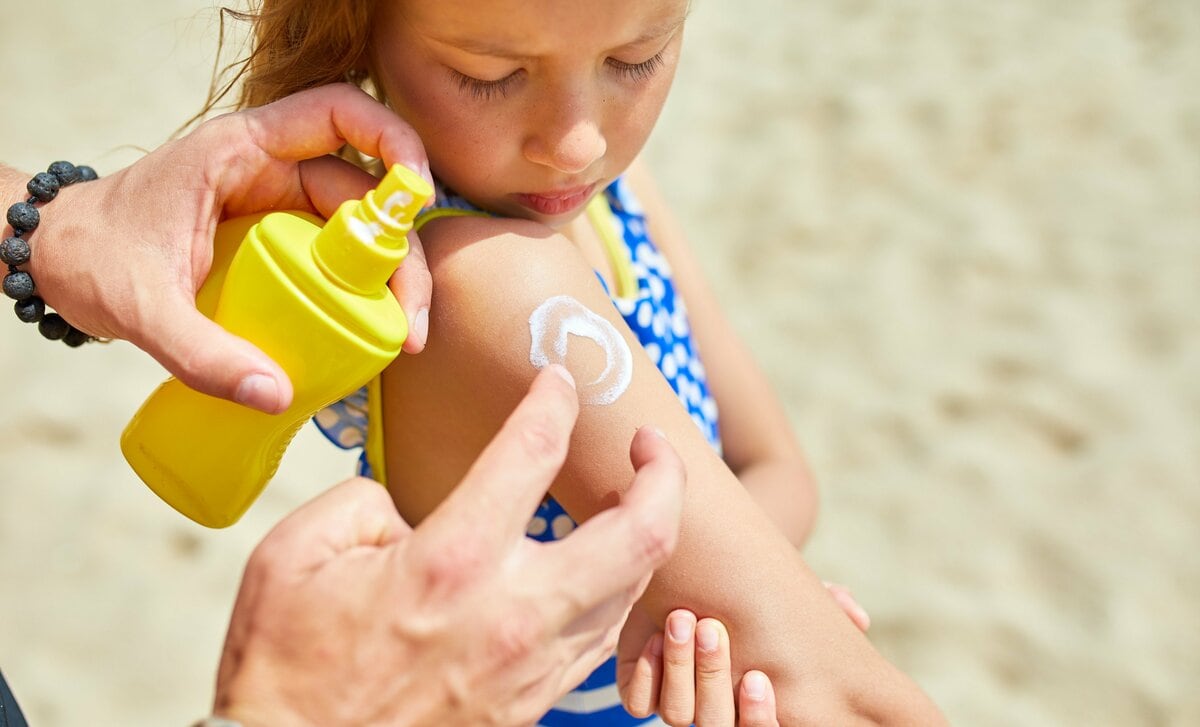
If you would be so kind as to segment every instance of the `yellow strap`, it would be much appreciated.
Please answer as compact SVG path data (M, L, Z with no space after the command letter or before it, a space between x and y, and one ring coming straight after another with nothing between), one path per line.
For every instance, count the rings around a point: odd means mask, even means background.
M364 449L367 460L373 479L385 485L387 484L383 429L382 394L382 374L372 379L368 384L367 411L367 433Z
M587 206L586 211L588 218L601 240L615 277L616 297L629 299L636 296L638 289L626 246L618 235L614 224L613 213L604 194L596 194Z
M473 210L445 207L443 208L435 208L421 212L415 219L413 229L419 232L422 227L429 222L438 219L448 217L461 217L465 216L486 217L491 216L487 213L479 210Z

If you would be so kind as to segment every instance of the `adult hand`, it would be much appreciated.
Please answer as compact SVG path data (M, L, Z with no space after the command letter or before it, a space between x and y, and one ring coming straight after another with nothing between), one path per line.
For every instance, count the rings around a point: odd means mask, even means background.
M168 142L134 164L98 180L65 188L42 216L42 222L32 236L29 269L45 302L78 328L95 336L126 339L149 353L185 384L205 393L237 401L271 413L282 412L290 403L293 389L284 371L257 347L224 331L195 310L194 296L210 270L214 229L221 219L262 211L294 209L330 216L343 200L362 196L377 183L367 172L329 155L347 143L366 154L429 174L423 147L415 132L393 112L353 86L338 84L305 91L265 106L216 117L181 138ZM424 347L431 282L417 235L410 234L411 252L392 284L409 319L410 336L404 350L414 353Z
M666 631L653 634L634 660L621 660L618 664L618 683L624 706L633 716L642 717L658 712L666 724L677 727L779 727L774 692L767 675L755 670L745 672L735 693L731 663L729 635L723 624L712 618L698 619L687 609L678 609L668 614Z
M280 522L251 556L234 610L218 677L215 713L251 725L529 725L611 653L621 621L676 543L683 499L684 467L665 440L644 427L635 435L629 455L636 471L633 484L616 506L593 517L563 541L541 544L524 537L527 521L564 461L579 405L568 374L557 366L540 373L528 394L452 495L414 531L399 518L383 486L360 479L341 484Z

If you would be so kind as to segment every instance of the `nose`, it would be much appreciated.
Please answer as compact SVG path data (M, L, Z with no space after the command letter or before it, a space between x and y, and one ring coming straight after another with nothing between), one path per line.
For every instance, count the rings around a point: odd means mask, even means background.
M584 171L596 161L603 157L607 150L607 144L598 115L590 112L587 105L579 99L561 101L548 106L545 113L536 116L533 127L525 142L523 151L528 160L567 174L576 174Z

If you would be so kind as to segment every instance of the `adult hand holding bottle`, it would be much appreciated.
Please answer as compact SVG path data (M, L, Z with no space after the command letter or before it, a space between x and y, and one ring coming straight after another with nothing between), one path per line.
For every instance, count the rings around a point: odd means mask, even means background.
M362 196L378 182L363 170L329 155L347 143L366 154L429 174L422 144L413 130L386 107L350 85L330 85L295 94L272 104L211 119L179 139L168 142L135 163L95 181L66 188L49 204L29 241L33 256L27 266L43 299L74 326L94 336L126 339L149 353L174 376L194 389L274 414L289 407L294 389L283 370L254 345L225 331L196 311L194 296L210 270L214 230L221 219L268 210L301 210L329 217L343 200ZM410 334L403 349L413 354L424 347L432 285L417 235L409 234L410 255L390 282L408 318ZM0 190L8 200L22 199L27 175L0 166Z

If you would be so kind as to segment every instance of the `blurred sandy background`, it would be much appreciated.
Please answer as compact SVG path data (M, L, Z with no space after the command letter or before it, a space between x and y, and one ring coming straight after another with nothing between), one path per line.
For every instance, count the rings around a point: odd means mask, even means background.
M808 557L825 577L851 585L874 617L873 640L963 725L1200 725L1200 84L1200 5L1191 0L1054 2L1047 0L828 0L698 1L677 88L649 151L732 316L778 385L823 486L823 513ZM123 424L163 374L156 364L123 343L75 350L47 343L6 313L0 316L0 380L5 381L0 439L0 661L34 725L181 725L206 713L215 667L242 565L253 544L290 508L350 472L352 462L306 429L263 499L229 532L208 532L171 513L127 470L116 445ZM209 81L216 17L202 0L11 3L0 30L4 99L0 121L0 158L29 172L61 157L111 172L159 142L197 108ZM98 250L97 264L122 265Z

